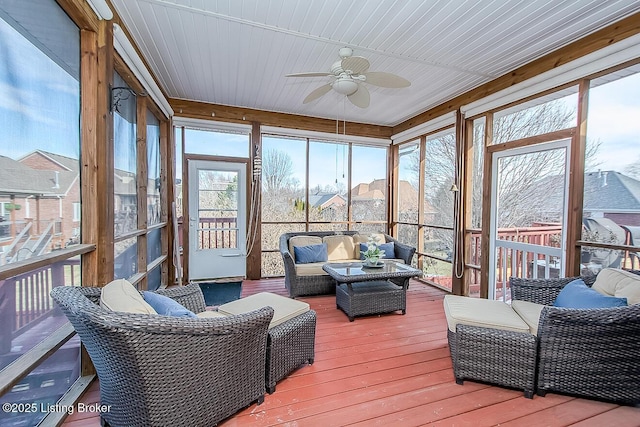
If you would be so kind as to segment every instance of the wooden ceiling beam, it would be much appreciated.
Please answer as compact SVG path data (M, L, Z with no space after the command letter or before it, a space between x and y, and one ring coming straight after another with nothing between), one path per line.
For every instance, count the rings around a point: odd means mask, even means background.
M214 104L202 102L170 98L169 102L176 116L216 121L239 123L247 123L258 122L263 125L292 129L332 133L336 133L336 120L299 115L266 111L254 109ZM346 134L349 135L379 138L390 138L392 134L392 127L352 122L346 122ZM342 121L338 132L343 133Z

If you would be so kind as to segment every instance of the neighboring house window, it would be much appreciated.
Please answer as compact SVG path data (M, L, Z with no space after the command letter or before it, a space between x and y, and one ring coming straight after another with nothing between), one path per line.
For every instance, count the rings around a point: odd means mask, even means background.
M80 221L81 217L81 204L78 202L74 202L73 205L73 221L75 222Z

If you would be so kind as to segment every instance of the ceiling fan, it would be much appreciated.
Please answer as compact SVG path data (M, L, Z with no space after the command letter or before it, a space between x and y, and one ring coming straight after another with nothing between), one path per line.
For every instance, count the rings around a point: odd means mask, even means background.
M339 50L340 60L335 62L331 67L330 73L324 72L314 72L287 74L286 77L333 77L333 81L317 88L307 95L303 102L305 104L315 100L326 94L332 89L341 94L346 95L350 102L361 108L367 108L370 103L370 97L369 90L361 83L366 83L385 88L401 88L410 86L410 82L402 77L386 72L368 72L370 64L366 58L359 56L353 56L352 48L344 47Z

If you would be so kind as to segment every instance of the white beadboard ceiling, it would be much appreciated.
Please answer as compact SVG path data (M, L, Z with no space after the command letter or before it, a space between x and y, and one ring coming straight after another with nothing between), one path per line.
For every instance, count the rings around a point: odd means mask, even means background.
M632 0L321 0L110 0L168 97L264 110L390 126L395 125L612 23L640 11L640 2ZM365 83L371 94L371 105L365 109L358 108L334 91L308 104L301 103L307 94L332 80L328 77L288 78L284 74L306 72L329 72L331 65L339 59L338 50L345 46L353 48L354 55L367 57L371 64L370 71L382 71L397 74L411 81L411 87L399 89L379 88Z

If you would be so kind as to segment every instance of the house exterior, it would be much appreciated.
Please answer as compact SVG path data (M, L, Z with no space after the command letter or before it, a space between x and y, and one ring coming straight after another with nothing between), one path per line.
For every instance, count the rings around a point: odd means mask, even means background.
M3 220L0 229L1 264L26 258L61 248L70 243L79 242L80 230L80 188L78 160L73 158L40 150L37 150L17 159L0 156L0 200Z

